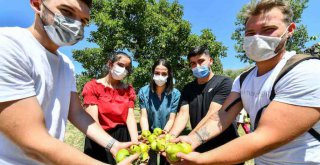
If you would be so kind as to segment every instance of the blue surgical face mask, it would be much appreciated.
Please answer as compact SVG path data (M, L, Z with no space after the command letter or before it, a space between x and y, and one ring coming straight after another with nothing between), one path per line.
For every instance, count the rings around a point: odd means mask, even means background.
M206 77L210 74L210 70L208 66L199 66L192 69L192 71L194 76L198 78L202 78Z

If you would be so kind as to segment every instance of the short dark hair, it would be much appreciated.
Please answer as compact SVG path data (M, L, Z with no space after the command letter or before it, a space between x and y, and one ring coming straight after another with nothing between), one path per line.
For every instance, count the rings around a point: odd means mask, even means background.
M157 86L154 81L153 78L153 74L154 76L155 69L158 65L162 65L166 67L168 70L168 77L167 79L165 92L168 94L170 94L172 92L173 88L173 72L171 66L168 61L167 61L164 59L160 59L156 61L152 67L151 79L150 83L150 87L153 93L154 92L156 91L156 86Z
M129 74L132 72L132 59L127 53L120 51L112 53L108 60L108 64L109 62L113 64L114 63L120 60L122 56L124 56L130 59L130 66L129 64L128 68L126 68ZM107 65L106 69L107 73L108 74L110 70L109 66Z
M189 52L187 58L189 62L190 58L195 56L205 54L209 56L210 56L209 50L208 50L206 46L195 46L197 47L193 47Z

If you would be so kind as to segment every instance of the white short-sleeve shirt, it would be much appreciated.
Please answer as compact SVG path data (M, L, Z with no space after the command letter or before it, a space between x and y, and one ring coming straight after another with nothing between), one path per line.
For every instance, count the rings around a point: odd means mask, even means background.
M320 107L320 60L307 60L297 65L283 77L278 82L275 87L275 96L274 100L280 102L299 106ZM277 76L289 58L295 55L295 52L286 52L284 56L274 69L261 76L257 77L257 67L251 71L243 82L241 89L240 90L239 75L236 79L233 85L232 91L234 92L241 93L241 96L244 108L250 116L251 125L253 126L258 110L262 107L270 103L269 97L271 93L271 89ZM320 164L320 142L308 133L305 133L289 143L261 156L255 159L255 163L259 165L282 164L288 165L295 164ZM312 127L320 133L320 121Z
M58 51L56 54L51 53L42 46L27 29L15 27L13 28L0 28L0 102L4 102L16 100L34 96L36 97L43 111L45 119L46 126L50 135L60 140L63 140L67 119L69 109L71 92L76 92L76 85L74 73L74 67L71 61L64 55ZM0 132L0 165L15 164L33 165L40 163L25 156L21 150ZM34 142L38 143L42 142Z

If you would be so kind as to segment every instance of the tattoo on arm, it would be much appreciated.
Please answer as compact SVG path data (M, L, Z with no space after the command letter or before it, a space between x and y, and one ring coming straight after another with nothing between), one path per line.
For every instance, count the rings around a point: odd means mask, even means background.
M201 128L198 132L199 136L200 134L201 140L206 141L210 138L210 134L207 130L207 127L205 126Z

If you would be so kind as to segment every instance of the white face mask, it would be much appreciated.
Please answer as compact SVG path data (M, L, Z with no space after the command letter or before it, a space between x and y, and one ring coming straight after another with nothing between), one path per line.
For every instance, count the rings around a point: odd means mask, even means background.
M154 74L153 79L155 82L157 86L163 86L167 81L168 76L155 75Z
M121 80L126 77L126 76L128 72L124 67L120 67L119 65L115 64L111 70L111 74L113 79L117 80Z
M43 5L44 7L53 14L54 14L54 16L53 20L54 20L53 24L48 25L44 25L44 28L47 34L52 41L58 46L74 45L78 42L83 39L84 35L84 28L81 22L64 16L56 13L53 13L44 3Z
M275 52L283 38L282 37L286 34L287 30L286 30L284 34L279 37L264 36L262 35L247 36L244 38L244 42L243 49L245 50L246 54L247 57L252 60L258 62L267 60L272 58L277 55L279 51Z

